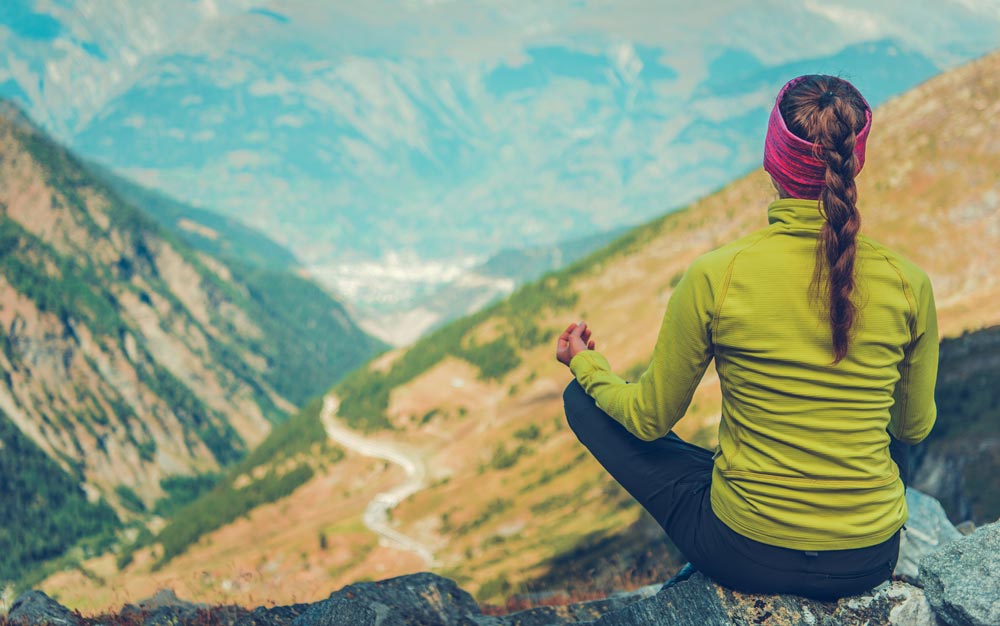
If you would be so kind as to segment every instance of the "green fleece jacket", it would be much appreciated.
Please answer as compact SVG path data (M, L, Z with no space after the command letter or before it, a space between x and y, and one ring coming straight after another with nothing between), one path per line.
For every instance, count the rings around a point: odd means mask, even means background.
M722 413L711 490L712 509L733 531L766 544L804 550L848 549L873 545L888 539L907 519L904 489L888 450L889 432L909 445L927 436L935 420L934 390L938 357L937 321L931 285L926 273L900 255L863 236L857 237L855 303L860 307L847 356L834 366L831 330L824 304L810 297L819 230L824 222L816 201L783 198L768 206L769 226L696 259L671 296L649 367L634 385L614 374L605 358L596 351L582 351L571 360L570 369L597 405L642 440L653 440L666 434L685 412L707 366L714 357L722 392Z

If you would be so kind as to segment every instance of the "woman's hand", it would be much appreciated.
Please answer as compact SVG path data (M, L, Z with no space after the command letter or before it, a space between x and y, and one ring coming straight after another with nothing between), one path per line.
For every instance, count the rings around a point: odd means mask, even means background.
M588 349L592 350L595 349L595 343L591 338L591 331L585 322L578 323L571 323L558 339L556 356L557 360L568 367L573 357L580 352Z

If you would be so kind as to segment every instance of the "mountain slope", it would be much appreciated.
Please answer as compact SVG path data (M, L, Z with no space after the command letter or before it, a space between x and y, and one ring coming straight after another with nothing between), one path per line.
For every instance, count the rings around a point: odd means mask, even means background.
M570 374L554 360L553 338L569 321L587 319L601 350L625 377L637 376L647 364L673 286L694 257L766 224L765 206L776 196L764 172L756 171L684 209L637 228L608 247L513 294L507 301L441 328L410 347L388 353L344 379L333 390L341 399L340 418L378 438L403 440L429 467L428 486L392 511L397 529L431 547L442 571L471 586L482 600L501 597L540 577L558 585L561 563L595 553L624 552L648 542L648 524L638 508L586 453L564 423L560 396ZM934 284L942 333L948 336L1000 323L1000 261L993 252L1000 244L1000 159L996 139L1000 132L1000 52L937 77L876 110L866 169L859 180L864 233L899 250L927 270ZM251 576L246 586L228 596L212 586L191 586L196 595L237 600L253 593L282 594L295 562L297 593L318 588L321 581L344 583L368 576L379 578L423 566L404 555L359 539L359 488L373 495L384 475L369 461L349 454L336 470L306 484L300 491L210 535L154 576L140 566L107 576L139 595L199 564L221 577L236 568L274 562L274 569ZM721 406L716 375L710 369L677 431L680 435L711 446ZM309 521L292 531L263 524L282 517L280 511L291 511ZM604 579L627 585L631 572L598 560ZM254 532L268 535L267 548L246 550L244 539ZM318 550L301 533L342 532L326 535L330 549ZM52 582L54 588L88 587L78 576L68 575ZM668 562L671 554L664 548L648 560Z
M237 460L298 404L318 393L381 346L354 326L341 307L310 282L286 273L252 269L194 251L93 177L74 157L42 134L14 107L0 102L0 346L0 411L20 432L58 464L95 502L102 494L121 513L141 509L163 494L160 481L170 476L211 470ZM302 342L302 337L316 333L316 341Z

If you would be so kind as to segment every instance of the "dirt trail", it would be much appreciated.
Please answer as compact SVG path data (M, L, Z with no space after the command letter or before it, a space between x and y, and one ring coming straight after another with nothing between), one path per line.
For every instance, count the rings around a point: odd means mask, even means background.
M363 515L363 523L381 537L382 543L415 553L422 558L429 568L435 564L433 553L428 546L393 529L389 521L389 512L404 500L425 487L426 470L421 459L394 446L390 443L369 440L339 422L336 417L340 402L334 395L326 395L320 417L321 421L330 439L342 446L362 455L382 459L401 466L408 477L403 483L390 490L376 494L369 503Z

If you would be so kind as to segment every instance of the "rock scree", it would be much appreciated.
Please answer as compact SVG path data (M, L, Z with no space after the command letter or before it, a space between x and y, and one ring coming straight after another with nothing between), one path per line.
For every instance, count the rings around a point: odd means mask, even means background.
M17 599L6 619L10 625L97 626L170 626L188 624L195 626L752 626L1000 626L1000 522L988 525L965 537L956 532L939 509L921 495L911 495L910 537L901 547L901 559L908 563L894 580L861 595L825 602L789 595L745 594L719 586L700 573L669 588L648 587L599 600L559 606L542 606L502 616L484 615L472 596L451 580L432 573L420 573L380 581L350 584L316 603L248 609L230 606L212 607L179 600L171 591L161 591L150 599L123 608L119 615L81 617L39 591L28 591Z
M1000 521L980 528L970 535L959 539L928 555L920 561L920 582L923 586L931 606L944 623L950 626L1000 626Z

